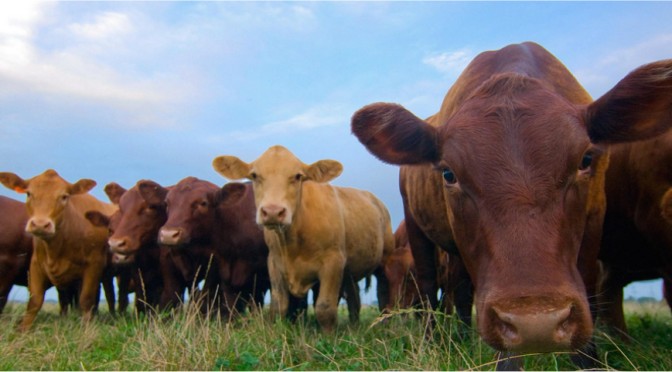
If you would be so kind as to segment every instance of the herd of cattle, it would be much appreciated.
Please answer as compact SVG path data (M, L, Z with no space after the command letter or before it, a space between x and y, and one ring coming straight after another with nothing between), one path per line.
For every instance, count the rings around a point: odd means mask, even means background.
M316 295L315 314L322 329L334 329L338 300L345 298L351 320L357 320L360 306L358 280L375 275L380 309L423 304L450 312L455 305L459 317L470 324L473 304L478 332L493 347L507 353L583 350L590 357L594 322L598 316L611 326L626 333L622 309L622 287L633 281L663 277L668 303L672 295L672 105L672 60L655 62L636 69L594 102L561 62L536 43L525 43L479 54L448 91L439 112L424 121L397 104L377 103L363 107L352 116L352 132L379 160L401 166L399 182L405 219L393 235L388 209L370 192L328 184L343 171L340 163L327 159L307 165L282 146L273 146L250 164L230 155L214 158L213 168L229 180L249 179L248 183L228 182L222 187L189 176L171 187L143 179L128 190L113 182L104 188L112 203L101 202L87 193L96 183L86 178L70 184L52 170L26 180L12 173L0 173L0 183L26 196L26 203L0 198L0 306L4 306L12 284L28 285L30 297L20 329L29 329L42 305L47 288L57 287L62 311L77 303L87 321L97 305L101 283L112 310L115 300L112 278L118 277L120 310L126 309L129 290L135 290L137 311L175 308L193 283L203 283L195 295L224 314L243 313L248 306L260 305L270 288L272 314L293 317L306 307L305 295L312 289ZM441 306L437 293L445 294Z

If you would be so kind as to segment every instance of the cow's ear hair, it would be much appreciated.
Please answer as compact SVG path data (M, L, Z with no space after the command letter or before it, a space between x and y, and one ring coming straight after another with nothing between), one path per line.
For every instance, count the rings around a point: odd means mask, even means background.
M212 163L213 167L219 174L228 179L233 180L248 178L251 169L250 165L244 162L238 158L234 156L219 156L214 159Z
M232 205L238 203L243 197L246 193L247 187L245 184L237 182L232 182L225 184L222 188L218 190L215 199L218 205Z
M364 146L374 155L384 162L398 165L409 164L434 163L439 160L438 135L436 129L401 106L396 104L386 103L375 103L359 109L353 116L351 122L351 128L353 133Z
M672 223L672 188L671 188L666 191L666 192L661 199L660 207L662 216L670 223Z
M164 203L166 196L168 192L168 189L163 187L159 184L153 181L149 180L142 180L137 182L137 187L139 192L142 197L148 204L153 205L159 205Z
M23 179L17 175L13 173L9 172L0 172L0 182L6 187L19 193L26 193L28 186L28 182Z
M110 218L102 213L98 211L88 211L85 213L85 217L95 226L102 227L107 227L109 226Z
M310 165L306 170L306 178L313 181L321 183L325 183L330 181L334 179L339 176L342 172L343 168L342 164L337 161L333 160L320 160Z
M121 196L127 191L127 190L118 184L114 182L110 182L112 183L109 183L105 186L104 191L110 200L113 204L119 204Z
M71 185L70 186L68 192L72 195L76 195L85 193L92 189L92 188L96 186L96 182L94 180L88 179L82 179Z
M648 139L663 133L672 127L672 58L642 66L630 73L605 94L587 107L585 115L588 133L593 143L620 143Z

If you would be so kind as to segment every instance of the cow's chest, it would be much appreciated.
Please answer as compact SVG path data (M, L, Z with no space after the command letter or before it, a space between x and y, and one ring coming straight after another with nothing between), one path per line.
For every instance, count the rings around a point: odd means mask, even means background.
M291 258L287 257L285 260L285 268L284 272L289 291L296 297L304 297L307 293L318 280L318 277L320 266L317 262L308 260L304 257L299 257Z
M80 259L71 259L60 257L56 258L45 255L42 265L43 269L51 282L56 286L68 284L75 280L81 279L85 265L85 261Z

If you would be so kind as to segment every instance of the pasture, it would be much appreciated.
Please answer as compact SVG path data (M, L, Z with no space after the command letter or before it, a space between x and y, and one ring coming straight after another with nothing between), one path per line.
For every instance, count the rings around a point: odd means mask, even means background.
M494 370L495 351L481 341L474 331L461 332L461 327L455 318L437 313L438 325L429 339L424 337L427 324L412 311L399 311L383 318L375 308L364 306L359 325L349 325L344 307L339 308L339 326L333 334L321 333L311 309L307 319L294 324L271 320L266 309L259 313L248 314L232 322L201 316L188 305L177 311L172 318L150 319L129 314L113 317L108 313L105 303L93 322L83 327L80 317L72 312L64 317L59 317L57 304L46 304L30 332L21 335L13 329L25 310L24 303L10 303L0 318L0 369L7 370ZM609 370L672 370L672 317L666 305L658 302L627 302L626 318L633 339L626 343L606 334L598 327L596 334L600 367ZM524 367L528 370L571 370L575 369L566 353L526 356Z

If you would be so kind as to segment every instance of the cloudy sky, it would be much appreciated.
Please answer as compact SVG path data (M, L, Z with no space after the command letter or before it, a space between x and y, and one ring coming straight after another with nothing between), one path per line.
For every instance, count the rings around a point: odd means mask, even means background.
M333 183L371 190L388 205L395 225L403 218L397 183L397 168L377 161L350 133L350 116L367 103L382 101L401 103L422 118L436 113L446 92L467 63L480 52L527 40L540 43L564 62L595 99L640 64L672 57L672 2L590 2L412 2L44 2L0 2L0 168L28 179L51 167L71 182L90 177L99 183L92 193L104 200L103 185L113 181L130 188L138 179L151 179L168 186L189 175L222 184L226 181L210 168L213 157L230 153L250 162L271 145L282 143L307 163L326 158L342 161L345 172ZM659 282L637 294L661 296ZM0 194L23 200L22 196L0 187Z

